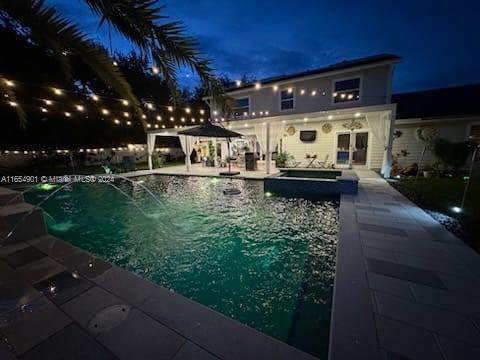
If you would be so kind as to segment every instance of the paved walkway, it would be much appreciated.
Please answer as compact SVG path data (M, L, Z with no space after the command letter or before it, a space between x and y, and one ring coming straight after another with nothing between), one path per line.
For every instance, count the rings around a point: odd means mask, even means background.
M374 359L465 360L480 359L480 256L449 232L422 210L377 176L368 171L357 171L361 179L358 195L342 195L340 209L340 225L331 340L331 359Z

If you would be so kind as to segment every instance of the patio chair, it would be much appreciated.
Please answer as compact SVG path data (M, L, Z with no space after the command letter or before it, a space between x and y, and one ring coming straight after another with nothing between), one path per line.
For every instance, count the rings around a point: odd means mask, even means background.
M327 154L324 159L325 160L319 160L318 162L318 166L321 168L326 169L330 167L329 156L329 154Z
M285 164L285 167L290 168L296 168L300 166L301 162L302 161L296 161L294 157L292 155L291 158L288 159Z

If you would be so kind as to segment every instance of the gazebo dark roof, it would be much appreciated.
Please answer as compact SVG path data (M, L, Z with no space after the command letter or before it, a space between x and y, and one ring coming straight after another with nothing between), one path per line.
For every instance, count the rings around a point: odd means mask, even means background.
M242 134L223 128L225 127L215 125L210 122L207 122L201 125L190 129L179 131L178 132L179 135L184 135L202 137L227 138L238 137L244 136Z

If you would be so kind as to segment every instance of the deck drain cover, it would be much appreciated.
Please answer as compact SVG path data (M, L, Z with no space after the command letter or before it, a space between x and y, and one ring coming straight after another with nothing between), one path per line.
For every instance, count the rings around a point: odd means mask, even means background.
M130 311L130 306L119 304L121 305L114 305L103 309L96 314L91 320L88 326L89 330L94 333L100 333L111 330L121 324L127 317Z

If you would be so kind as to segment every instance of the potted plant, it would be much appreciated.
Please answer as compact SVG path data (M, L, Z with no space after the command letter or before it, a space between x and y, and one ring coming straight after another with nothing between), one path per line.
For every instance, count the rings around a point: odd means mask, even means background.
M216 152L214 147L212 141L209 141L208 144L208 151L209 153L205 165L208 166L213 167L215 164L215 152Z
M423 172L423 177L426 178L432 178L436 176L437 172L433 166L428 165L424 167Z
M286 167L286 165L287 161L291 159L292 157L289 153L284 151L285 152L282 152L278 153L276 160L276 167L279 168Z

